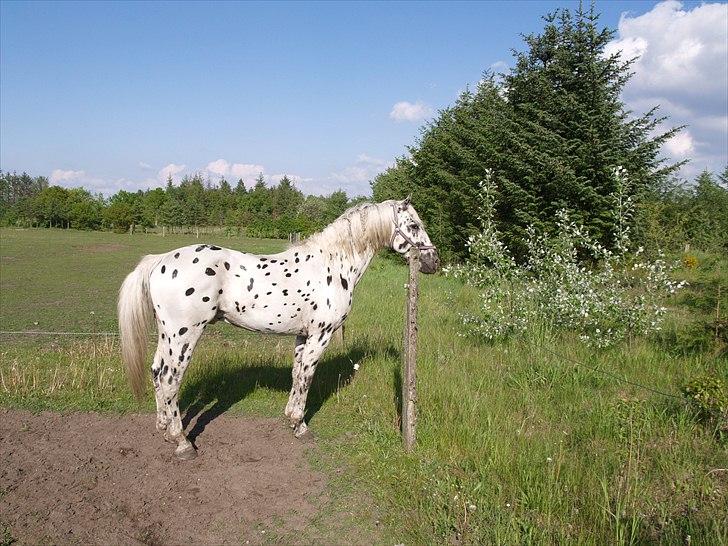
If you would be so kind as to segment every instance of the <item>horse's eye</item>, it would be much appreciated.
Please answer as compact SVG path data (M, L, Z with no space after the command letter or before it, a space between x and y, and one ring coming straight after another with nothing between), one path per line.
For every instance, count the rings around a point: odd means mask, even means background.
M409 227L414 232L418 232L419 230L419 225L415 223L411 223Z

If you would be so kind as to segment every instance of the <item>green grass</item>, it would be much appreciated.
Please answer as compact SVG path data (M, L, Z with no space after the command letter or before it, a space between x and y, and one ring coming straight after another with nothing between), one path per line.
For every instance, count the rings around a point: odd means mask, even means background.
M357 289L344 345L330 347L317 371L309 399L307 418L319 444L313 462L330 473L334 486L356 513L356 491L366 491L384 517L385 538L404 543L595 544L662 542L712 545L728 542L728 452L709 429L698 423L681 399L665 397L631 386L573 363L573 359L678 396L680 385L705 373L728 376L728 362L705 340L696 346L676 342L688 335L691 320L709 320L711 301L693 304L705 290L700 279L725 285L726 269L704 258L705 271L689 271L698 285L681 297L679 309L661 341L635 340L623 347L599 352L587 349L569 336L556 337L542 331L492 347L461 336L457 313L477 305L473 291L443 276L421 276L419 323L417 448L410 454L403 453L398 428L399 375L406 268L390 260L376 259ZM65 231L2 231L0 329L115 330L114 305L119 283L142 254L167 250L196 240L190 238ZM116 339L31 339L2 336L0 404L34 409L138 411L124 380ZM181 404L199 418L192 436L222 411L279 416L288 397L293 342L290 338L258 336L217 324L202 340L184 383ZM282 243L219 238L210 242L245 250L274 251ZM114 252L98 251L108 244L125 246ZM153 410L151 394L143 410Z

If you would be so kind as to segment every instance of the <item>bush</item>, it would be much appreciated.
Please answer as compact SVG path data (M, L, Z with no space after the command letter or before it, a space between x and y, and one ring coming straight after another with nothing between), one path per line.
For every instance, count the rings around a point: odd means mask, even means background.
M710 426L715 426L717 434L721 437L728 437L728 389L723 381L719 377L706 375L698 378L683 386L681 391L688 400L694 410L699 421Z
M555 234L538 233L532 225L527 230L527 255L524 265L518 265L501 240L494 221L496 187L490 172L481 184L481 221L483 230L468 240L469 260L463 265L449 268L446 272L482 289L479 314L461 314L462 320L470 333L491 341L545 324L551 328L575 331L586 344L598 347L613 345L629 336L644 335L660 330L666 310L662 300L683 287L685 283L673 281L669 276L677 264L671 266L661 254L654 260L645 259L641 248L630 253L630 222L634 208L627 189L628 180L624 172L618 169L615 175L618 190L613 197L615 224L615 251L609 250L592 237L583 226L573 221L565 209L557 213Z

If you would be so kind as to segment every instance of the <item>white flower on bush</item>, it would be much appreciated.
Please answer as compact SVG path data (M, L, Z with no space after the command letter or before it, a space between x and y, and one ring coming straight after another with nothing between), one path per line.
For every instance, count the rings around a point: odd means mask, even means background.
M629 335L645 335L659 330L666 311L660 300L685 286L684 281L672 281L669 276L675 268L668 265L662 253L652 262L640 257L644 250L641 246L630 255L629 224L633 215L634 205L628 193L628 182L625 171L620 168L615 171L617 191L613 197L615 226L615 252L611 251L592 238L584 227L572 221L565 209L556 213L556 234L538 233L532 225L527 228L527 255L525 265L520 268L501 241L495 222L495 184L489 171L480 186L482 232L468 239L469 259L466 263L448 268L447 273L482 289L478 315L461 314L461 318L469 333L491 341L524 331L537 322L576 331L583 342L596 347L605 347L618 342ZM579 250L587 253L598 265L589 269L578 261Z

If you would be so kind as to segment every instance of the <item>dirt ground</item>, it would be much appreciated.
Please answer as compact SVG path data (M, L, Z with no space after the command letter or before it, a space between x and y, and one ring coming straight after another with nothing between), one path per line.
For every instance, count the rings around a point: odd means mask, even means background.
M297 441L282 420L221 416L210 422L196 440L199 457L183 463L174 458L173 449L154 429L154 415L113 416L84 413L63 414L0 410L0 525L0 544L11 538L21 544L228 544L310 542L339 542L335 533L317 537L312 522L321 521L320 513L329 499L326 476L310 469L305 452L315 446ZM372 537L342 535L341 542L368 542Z

